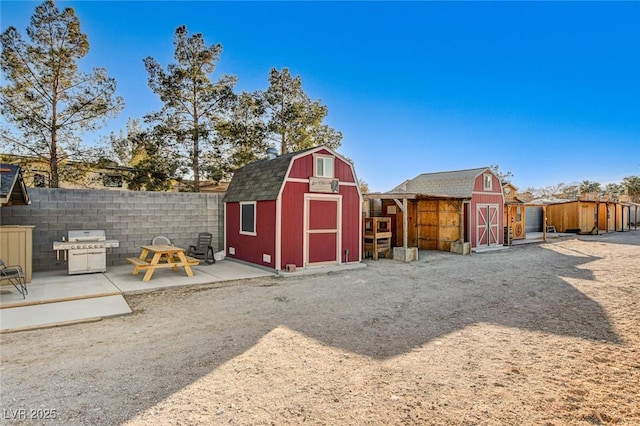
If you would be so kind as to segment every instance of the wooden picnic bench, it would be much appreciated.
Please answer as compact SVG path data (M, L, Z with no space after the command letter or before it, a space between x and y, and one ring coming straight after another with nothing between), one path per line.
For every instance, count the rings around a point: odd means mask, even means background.
M141 271L146 271L142 281L149 281L156 269L165 268L170 268L177 271L180 267L184 268L186 275L190 277L194 275L191 266L199 265L200 261L198 259L185 255L183 248L166 245L151 245L141 247L141 253L139 257L133 257L127 258L128 262L135 266L131 274L136 275ZM149 258L149 254L153 255Z

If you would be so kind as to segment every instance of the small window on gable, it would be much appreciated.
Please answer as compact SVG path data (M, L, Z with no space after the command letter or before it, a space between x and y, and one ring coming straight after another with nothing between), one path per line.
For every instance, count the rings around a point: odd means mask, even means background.
M317 155L315 157L314 172L314 176L317 177L334 178L334 158L331 156L323 156Z
M256 229L256 202L240 202L240 234L250 235L257 236Z
M492 175L490 174L484 174L483 177L483 189L486 191L491 191L492 189Z

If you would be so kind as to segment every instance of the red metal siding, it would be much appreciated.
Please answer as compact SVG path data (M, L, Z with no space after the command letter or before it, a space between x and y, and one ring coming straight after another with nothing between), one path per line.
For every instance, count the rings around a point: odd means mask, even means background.
M289 176L290 178L307 179L313 175L313 154L310 154L297 159L293 162ZM355 177L352 172L351 165L348 163L336 157L335 157L334 166L334 176L341 182L355 182ZM329 155L333 155L325 150L321 150L314 154Z
M308 189L308 183L291 182L287 182L282 194L281 211L281 269L284 269L286 264L294 264L301 268L304 264L303 255L304 219L304 195Z
M310 232L308 238L308 248L309 252L308 259L309 263L326 262L337 262L338 226L338 208L339 198L328 200L310 199L308 205L308 228Z
M234 257L228 253L228 247L234 247L238 246L239 241L237 237L239 233L240 226L239 207L239 203L235 202L229 202L225 204L225 210L224 214L225 220L225 244L227 248L226 256Z
M336 262L336 255L337 233L323 233L321 234L309 234L309 244L310 248L309 253L309 263L328 262Z
M492 194L486 193L488 194L474 194L472 200L475 201L475 204L499 204L501 207L503 204L503 199L501 194Z
M240 222L239 203L235 202L226 204L225 218L226 218L226 236L227 256L241 260L275 269L275 211L276 201L260 201L256 203L256 236L246 235L239 234ZM271 256L270 262L263 262L263 253ZM235 255L229 254L229 247L235 248Z
M239 203L227 203L225 212L227 256L260 265L275 268L276 254L276 200L257 202L256 222L257 236L243 235L239 233L240 224ZM285 269L287 264L294 264L300 267L304 266L304 231L305 221L304 214L305 194L309 193L309 182L285 182L280 201L281 234L280 269ZM342 248L339 261L343 262L347 261L345 251L349 251L349 261L359 261L361 221L360 205L361 201L357 186L353 185L340 185L339 193L342 197L342 227L340 231ZM336 234L317 234L310 237L310 242L318 249L311 254L310 263L336 260ZM293 162L288 178L307 179L313 175L313 154L309 153ZM349 163L336 158L334 165L335 177L341 182L355 183L356 180ZM325 229L338 227L336 215L325 215L321 213L311 216L311 229ZM336 201L314 200L311 204L313 209L324 210L328 208L336 209ZM271 262L263 262L263 254L271 255ZM228 253L230 246L236 250L234 256ZM321 150L319 154L332 155L329 151Z
M484 188L483 177L484 173L481 173L478 177L477 175L474 185L474 192L485 192ZM490 192L497 192L502 193L501 185L499 180L496 176L492 174L492 188ZM486 173L489 173L488 170Z
M351 165L345 162L338 158L336 158L334 164L335 173L335 177L341 182L348 182L355 183L355 177L352 172Z
M337 209L336 200L311 200L309 206L310 210L309 215L309 229L314 230L318 230L337 229Z
M360 235L362 224L360 209L361 202L357 188L354 186L340 186L340 194L342 194L342 245L341 262L355 262L359 261L359 252L361 245ZM345 251L348 250L348 259Z
M292 178L307 179L311 176L313 176L313 157L311 154L305 156L301 158L296 159L293 163L288 177Z
M281 260L281 268L284 269L286 264L292 263L300 267L304 265L303 241L304 237L304 194L308 192L308 183L294 182L286 182L282 195ZM341 239L342 249L340 262L347 262L346 250L349 251L348 261L359 261L361 217L360 210L360 199L357 187L341 185L339 191L342 196L342 220ZM294 161L288 178L307 179L313 175L313 154L309 154ZM335 165L335 176L341 182L348 182L355 183L355 177L350 164L336 158ZM318 154L331 155L328 151L322 150Z
M463 212L464 234L464 242L470 242L471 240L471 228L470 228L472 224L470 210L470 203L466 202L464 203Z
M483 182L483 173L476 178L474 186L474 193L472 196L470 212L471 225L469 230L470 234L471 246L476 248L477 242L477 208L479 204L494 204L498 206L498 212L504 212L504 201L499 180L496 176L492 176L492 192L484 191ZM504 239L503 224L503 215L499 213L498 220L498 243L502 244Z

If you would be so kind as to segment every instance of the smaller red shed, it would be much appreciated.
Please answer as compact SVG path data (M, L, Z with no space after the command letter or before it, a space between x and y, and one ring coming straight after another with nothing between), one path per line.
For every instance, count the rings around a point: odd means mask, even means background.
M392 217L396 216L406 218L407 226L407 245L429 250L435 249L449 251L453 241L468 242L472 249L502 245L504 240L503 220L504 198L500 179L490 167L421 174L412 179L405 181L380 197L387 200L394 200L395 204L387 202L386 215ZM406 217L402 211L397 211L395 205L400 206L399 199L408 200ZM404 238L404 223L402 228L398 226L396 245Z
M294 265L298 268L359 262L361 258L362 206L362 197L353 164L348 160L327 147L321 146L251 163L235 172L224 199L224 217L225 251L227 257L278 270L284 270L289 265Z

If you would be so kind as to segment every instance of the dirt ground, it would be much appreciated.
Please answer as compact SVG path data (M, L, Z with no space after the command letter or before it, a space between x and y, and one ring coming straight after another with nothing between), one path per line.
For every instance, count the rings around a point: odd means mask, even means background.
M404 264L391 260L367 261L367 268L310 276L267 278L150 293L128 298L135 314L92 323L1 335L2 423L114 425L210 424L275 425L299 424L408 425L545 425L640 424L640 231L570 238L468 256L426 251L418 262Z

